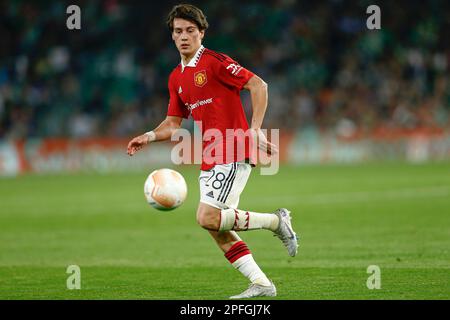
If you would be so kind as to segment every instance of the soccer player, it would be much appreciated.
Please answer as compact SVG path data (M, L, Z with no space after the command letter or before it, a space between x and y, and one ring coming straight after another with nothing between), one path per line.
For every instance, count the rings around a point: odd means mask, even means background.
M261 213L238 209L239 197L245 186L251 171L251 156L247 143L244 151L227 154L226 144L231 141L225 135L227 129L251 130L257 146L268 154L274 154L278 151L276 146L268 142L261 128L268 100L267 85L262 79L236 62L228 56L205 48L202 43L208 23L202 11L195 6L184 4L174 6L168 16L167 23L182 60L169 76L168 87L170 96L167 115L158 127L132 139L128 144L127 153L132 155L150 142L168 140L180 126L183 119L191 115L196 122L200 123L203 137L203 147L201 171L199 178L201 196L197 211L197 222L210 233L230 263L251 281L249 288L240 294L229 298L236 299L263 296L276 296L276 289L273 283L258 266L245 242L241 240L236 231L263 229L270 230L281 239L290 256L296 256L298 246L297 237L291 225L290 211L282 208L270 213ZM243 88L250 91L252 106L252 116L250 129L246 119L239 93ZM218 160L217 153L212 160L206 151L214 145L220 144L223 148L222 158ZM226 138L205 140L205 133L210 129L219 130Z

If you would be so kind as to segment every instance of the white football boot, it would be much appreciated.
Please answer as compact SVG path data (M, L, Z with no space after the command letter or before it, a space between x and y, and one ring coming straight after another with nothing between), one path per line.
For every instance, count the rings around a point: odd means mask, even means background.
M272 297L276 296L277 292L276 293L276 288L272 282L270 286L263 286L259 284L254 283L250 284L249 288L240 294L239 295L231 296L230 299L240 299L258 297L267 296Z
M274 214L278 216L279 220L279 225L276 231L274 232L277 237L281 240L288 251L288 254L293 257L297 254L298 246L298 238L292 227L291 222L290 211L284 208L279 208Z

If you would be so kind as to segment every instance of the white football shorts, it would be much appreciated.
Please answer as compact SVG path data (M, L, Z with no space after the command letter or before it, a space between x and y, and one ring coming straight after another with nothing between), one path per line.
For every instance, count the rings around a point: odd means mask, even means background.
M213 168L207 171L201 171L199 178L200 192L200 201L219 209L225 209L230 208L237 209L239 202L239 198L248 180L251 170L251 165L243 162L235 162L235 163L215 165Z

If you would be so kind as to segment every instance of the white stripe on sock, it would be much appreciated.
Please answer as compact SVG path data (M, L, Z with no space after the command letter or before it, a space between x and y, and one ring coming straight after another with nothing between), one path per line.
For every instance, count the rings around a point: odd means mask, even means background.
M241 257L231 264L236 268L236 269L242 273L245 277L249 279L251 283L256 283L260 284L264 286L270 286L271 282L259 267L256 263L251 254L248 254Z

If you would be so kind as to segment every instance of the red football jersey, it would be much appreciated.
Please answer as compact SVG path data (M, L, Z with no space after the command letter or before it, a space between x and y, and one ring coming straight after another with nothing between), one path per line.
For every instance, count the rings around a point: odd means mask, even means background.
M221 164L242 161L250 158L248 141L237 135L230 135L230 129L241 129L245 132L249 128L240 97L240 91L254 74L241 66L227 55L210 50L201 46L195 55L186 66L181 62L170 74L168 85L170 98L167 115L188 118L190 114L196 122L201 124L201 129L203 142L202 149L202 161L201 170L209 170L216 164ZM234 147L230 145L227 149L229 143L234 143Z

